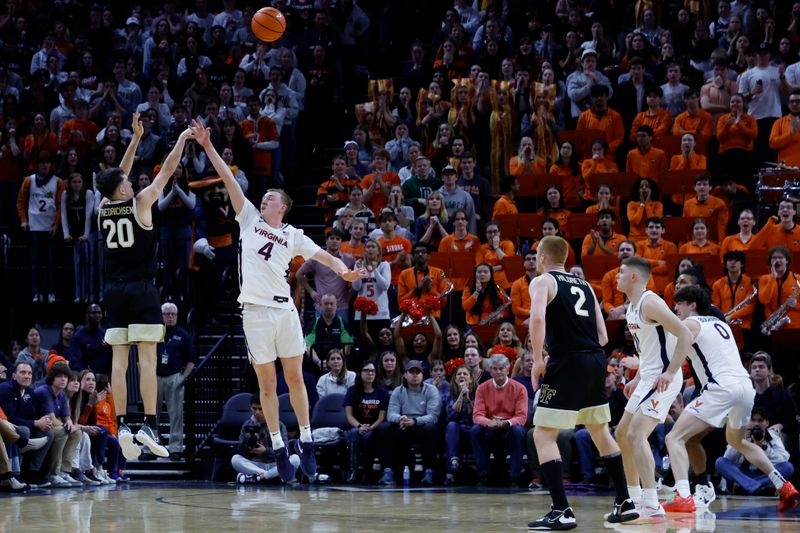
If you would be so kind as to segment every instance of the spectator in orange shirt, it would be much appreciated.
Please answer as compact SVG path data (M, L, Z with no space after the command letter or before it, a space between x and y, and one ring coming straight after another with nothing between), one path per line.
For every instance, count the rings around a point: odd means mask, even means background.
M510 315L510 299L497 281L493 274L493 266L486 263L481 262L475 266L472 285L464 290L462 297L462 307L466 314L466 321L470 326L497 323L507 320Z
M769 137L769 145L771 149L778 151L778 162L783 163L789 166L800 166L800 136L797 135L800 130L800 88L792 90L788 98L789 106L789 113L781 118L777 119L774 123Z
M510 158L509 165L509 174L522 179L531 179L536 175L546 174L546 162L543 158L538 157L534 150L534 144L531 137L522 137L520 143L517 155Z
M581 171L586 187L584 193L584 200L589 200L593 201L597 199L589 184L589 177L596 174L615 173L620 171L617 165L613 160L613 157L606 157L607 145L605 141L601 139L596 139L592 144L591 148L592 156L584 160L581 164Z
M416 244L413 248L413 266L402 271L398 279L398 303L407 300L421 300L430 296L440 298L448 289L448 281L443 270L428 264L429 252L425 244ZM430 313L434 318L438 318L442 315L440 310L435 310Z
M701 218L697 218L693 221L692 230L692 240L681 245L679 249L679 254L703 254L703 253L719 255L719 245L712 241L708 240L708 225L705 219Z
M653 129L645 125L639 127L636 132L636 139L638 146L628 152L626 163L626 172L632 173L641 177L647 177L657 181L663 177L667 170L667 160L665 152L662 150L651 146L651 142L653 137Z
M627 215L630 225L628 237L635 242L645 239L647 235L646 232L647 221L653 217L659 218L663 217L663 204L659 201L660 195L660 191L657 183L652 179L641 177L635 183L632 189L631 198L627 205Z
M597 195L596 195L598 202L586 208L585 213L597 215L601 210L608 209L613 210L616 215L619 216L619 197L613 194L611 186L604 183L598 185Z
M782 246L776 246L769 250L768 257L772 273L761 276L758 286L758 299L764 306L765 321L776 312L790 297L795 296L794 304L788 306L787 313L790 322L784 325L784 329L800 329L800 287L797 274L791 272L790 267L792 259L791 251Z
M661 88L656 86L652 86L647 90L646 97L647 109L637 114L632 123L630 131L629 140L632 142L636 141L636 133L641 126L649 126L653 131L653 138L658 139L669 134L671 130L673 121L672 116L669 112L661 107L661 100L663 96L663 92Z
M671 157L670 164L670 170L707 170L707 165L706 156L695 153L696 142L694 134L690 133L686 133L681 138L681 153ZM674 193L671 198L674 203L682 206L686 200L695 197L694 193Z
M734 307L753 294L753 283L750 277L744 273L745 261L745 254L741 251L729 251L723 257L723 262L725 275L713 283L711 299L713 304L727 315ZM752 326L752 319L756 304L756 298L752 298L750 302L740 309L726 317L726 321L730 324L739 323L749 338L749 333Z
M325 232L327 233L331 231L336 211L340 208L345 206L348 202L350 189L358 184L356 180L347 175L347 165L344 156L338 155L333 157L332 164L333 173L331 177L320 185L317 191L316 207L324 211L324 220L326 225Z
M516 203L514 199L520 188L519 179L515 176L509 176L502 177L501 184L501 195L495 203L492 212L492 219L496 219L497 215L515 215L519 213Z
M602 130L605 134L605 140L607 144L609 152L612 156L623 143L624 139L624 123L620 114L616 111L608 107L609 88L603 85L593 85L590 90L590 94L592 99L592 107L582 112L578 119L576 130L586 130L593 129Z
M264 192L268 178L278 173L279 169L273 167L273 153L280 148L279 143L279 132L275 123L270 117L261 114L261 105L258 96L250 96L247 100L248 115L240 124L242 136L252 145L253 165L247 174L251 183L248 191L252 198L260 199Z
M546 218L554 218L559 221L560 227L565 227L569 219L570 213L563 205L561 190L557 185L549 185L546 190L546 198L545 205L539 210L539 214L543 214Z
M624 319L626 310L625 301L625 294L617 289L616 277L619 270L619 266L604 275L601 282L602 298L601 304L603 310L611 320ZM621 261L629 257L636 255L636 244L629 240L624 240L620 245L618 251L618 256ZM648 284L652 285L652 279Z
M340 252L352 255L355 259L360 260L363 258L364 250L364 237L366 234L366 223L362 220L357 218L352 221L349 232L351 238L347 241L343 241L340 246Z
M782 200L778 206L778 215L770 217L760 231L753 238L749 248L755 250L760 249L765 250L778 246L782 246L793 252L800 252L800 227L795 222L797 213L795 204L789 200Z
M372 164L374 172L365 176L360 182L359 186L364 192L364 196L363 200L373 212L376 217L378 217L382 209L388 205L388 199L393 185L400 185L400 179L398 174L387 170L390 158L389 152L381 148L374 154Z
M700 103L698 91L693 88L684 91L683 98L686 110L679 114L675 119L672 131L673 135L680 136L686 133L691 133L704 142L710 141L713 131L714 122L711 114L700 108Z
M720 254L723 256L731 251L745 251L750 249L754 235L752 231L755 224L755 218L751 209L744 209L740 214L738 220L738 224L740 231L736 234L725 237L720 246Z
M589 234L585 236L582 243L581 256L582 259L588 256L616 255L620 244L627 239L625 235L614 233L614 225L616 216L613 210L607 209L598 212L597 221L597 229L592 229Z
M754 141L758 134L758 127L756 119L751 115L746 113L744 106L744 97L737 93L730 97L730 113L723 114L717 121L717 137L719 145L716 169L717 175L728 175L741 176L752 191L754 164Z
M651 277L655 286L655 290L658 294L662 294L670 279L667 269L666 256L677 253L677 246L672 242L663 239L663 234L665 230L663 219L658 217L652 217L647 219L646 226L646 239L637 242L637 248L640 256L650 261L651 265Z
M98 131L97 125L87 117L89 112L87 101L82 100L76 100L74 108L75 117L64 122L61 131L60 148L61 152L65 152L72 147L76 148L80 157L85 159L88 155L90 150L95 144Z
M515 318L515 325L518 327L528 327L531 302L529 290L529 285L533 278L538 275L537 268L537 249L531 249L525 255L523 265L525 269L525 274L513 282L511 289L512 312Z
M481 245L476 251L475 263L487 263L493 268L493 278L498 285L505 290L509 289L512 282L507 279L505 271L503 270L502 259L507 256L515 254L515 248L513 243L508 240L501 240L500 235L500 224L494 220L487 223L485 230L486 243Z
M390 307L392 304L392 292L394 292L394 300L396 306L396 292L397 282L400 272L411 265L411 254L412 248L411 243L408 239L398 236L395 232L397 221L396 215L390 211L384 211L380 218L380 223L382 234L377 240L381 246L382 258L390 264L392 268L392 286L389 291L390 295Z
M710 196L710 178L706 175L700 175L695 178L695 193L696 197L689 199L684 203L683 212L683 217L701 218L713 222L712 226L716 227L716 231L718 242L722 241L726 235L727 226L729 215L727 207L724 201L716 197Z
M562 177L562 184L564 192L564 204L567 209L574 210L580 207L583 197L585 189L585 185L582 178L579 161L580 157L574 145L571 141L564 141L561 145L559 153L559 157L556 161L550 168L550 174L554 174Z
M477 236L468 232L468 219L465 210L456 210L453 218L454 232L440 241L438 251L448 253L461 253L468 254L471 258L474 257L476 251L480 246L480 241ZM468 282L468 278L454 277L450 279L454 284L454 291L462 291Z

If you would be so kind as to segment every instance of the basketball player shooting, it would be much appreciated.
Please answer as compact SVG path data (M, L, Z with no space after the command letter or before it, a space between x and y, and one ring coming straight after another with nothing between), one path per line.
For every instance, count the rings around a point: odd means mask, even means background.
M137 343L140 374L140 390L144 406L144 423L136 435L136 440L147 447L155 456L168 457L168 450L159 442L156 409L157 396L156 353L157 342L162 341L165 329L161 314L159 293L153 283L157 269L156 254L158 234L153 225L151 208L172 176L180 161L186 141L195 135L188 129L182 132L152 183L135 195L129 178L138 144L145 132L136 112L132 120L133 138L127 149L119 168L106 169L96 179L96 188L103 197L98 214L98 221L105 245L105 290L104 297L108 327L104 339L112 348L112 380L119 431L118 438L124 456L129 460L140 456L140 451L126 422L127 402L126 376L131 344Z
M291 297L289 284L286 280L286 272L292 259L297 255L320 262L334 271L345 281L352 282L366 275L364 268L352 271L340 260L324 251L300 230L284 223L283 218L291 208L292 200L283 190L271 189L266 192L258 209L248 200L228 167L211 143L209 130L197 120L190 127L197 141L205 150L210 161L226 187L240 227L240 295L238 300L243 306L243 324L249 357L258 378L263 411L270 433L279 473L285 483L295 478L295 468L289 461L289 453L279 431L279 405L276 390L275 360L280 357L286 381L289 387L291 404L298 419L301 436L295 450L301 459L301 470L311 480L315 480L316 464L310 426L308 400L302 374L302 358L305 348L300 319Z

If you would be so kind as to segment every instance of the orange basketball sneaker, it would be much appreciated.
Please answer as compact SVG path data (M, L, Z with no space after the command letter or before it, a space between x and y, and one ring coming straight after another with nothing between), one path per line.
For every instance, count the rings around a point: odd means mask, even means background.
M694 500L691 495L687 497L680 497L676 492L674 498L662 504L663 509L668 513L694 513L696 510L696 506Z
M798 499L800 498L800 494L788 480L778 492L779 496L778 509L779 512L787 511L795 508L798 504Z

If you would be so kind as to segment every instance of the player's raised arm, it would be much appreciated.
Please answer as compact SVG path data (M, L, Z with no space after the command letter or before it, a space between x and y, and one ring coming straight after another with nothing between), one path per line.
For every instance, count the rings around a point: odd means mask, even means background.
M139 118L140 118L140 113L134 113L132 117L132 128L133 136L120 163L120 167L126 175L130 177L137 149L140 141L144 134L144 130Z
M164 161L158 173L151 184L141 191L137 196L137 208L140 212L144 210L149 211L151 207L160 196L167 183L172 177L181 159L186 141L195 135L192 130L187 129L180 134L175 145Z
M351 270L338 258L330 254L324 250L321 249L310 258L321 263L328 267L332 270L344 280L348 282L352 282L366 276L366 270L362 268Z
M648 298L642 303L641 310L643 317L649 321L660 324L666 332L670 333L677 338L675 352L667 369L655 380L654 387L661 392L667 389L673 378L681 368L686 358L690 353L693 341L699 330L699 324L697 331L691 331L693 321L684 322L679 319L660 298Z
M234 177L229 167L221 157L211 142L210 133L210 129L202 125L198 121L194 120L190 128L195 134L195 140L202 146L205 151L207 156L213 167L221 178L228 192L230 200L235 212L238 214L242 209L245 203L246 199L241 187Z

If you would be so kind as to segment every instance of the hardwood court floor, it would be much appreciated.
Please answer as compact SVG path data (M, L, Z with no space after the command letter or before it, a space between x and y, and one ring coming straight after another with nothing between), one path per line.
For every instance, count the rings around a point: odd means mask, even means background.
M142 482L111 488L40 490L26 495L0 498L0 532L86 533L91 532L135 533L214 532L238 531L290 533L369 532L394 533L492 532L525 531L527 522L549 510L550 501L546 492L533 494L523 490L479 491L473 488L454 489L378 489L373 487L327 486L317 487L239 486L199 482ZM777 514L775 498L719 498L711 507L711 512L696 514L677 514L658 524L624 525L615 529L624 532L723 532L800 531L800 515L796 512ZM578 531L615 531L603 525L603 514L609 510L611 495L589 495L571 494L571 503L578 513Z

